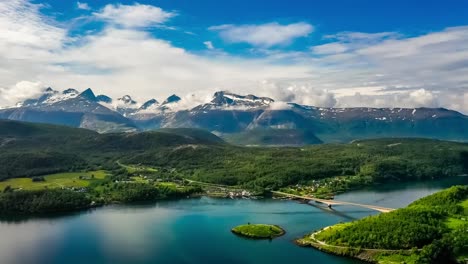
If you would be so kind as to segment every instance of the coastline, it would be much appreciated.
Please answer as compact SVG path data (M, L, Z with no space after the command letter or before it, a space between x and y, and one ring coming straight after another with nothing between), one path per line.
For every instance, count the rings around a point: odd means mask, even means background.
M414 252L411 249L407 250L403 249L399 250L381 249L376 249L360 248L340 246L329 245L324 242L319 240L315 238L315 235L336 225L332 225L323 228L318 231L305 235L303 238L295 239L294 242L297 245L303 247L311 247L320 251L331 254L339 256L353 258L361 260L366 262L373 263L379 263L377 258L378 256L395 254L406 255L410 255Z

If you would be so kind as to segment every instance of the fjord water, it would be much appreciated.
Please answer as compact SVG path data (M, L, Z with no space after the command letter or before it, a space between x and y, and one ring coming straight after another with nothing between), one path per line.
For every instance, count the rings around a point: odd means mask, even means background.
M161 263L342 263L362 263L358 261L326 254L310 248L302 248L295 245L292 240L314 230L343 221L349 221L376 213L367 209L345 206L338 206L332 211L324 208L288 201L267 199L261 200L245 200L215 199L204 197L202 198L160 202L151 205L111 206L69 215L44 218L16 219L0 221L0 263L12 264L21 263ZM351 192L337 196L336 200L351 201L379 205L387 207L402 207L421 197L455 184L468 184L468 177L457 177L447 180L419 183L388 185L370 189ZM262 241L245 239L231 234L230 229L234 226L248 222L278 224L286 230L286 235L271 241Z

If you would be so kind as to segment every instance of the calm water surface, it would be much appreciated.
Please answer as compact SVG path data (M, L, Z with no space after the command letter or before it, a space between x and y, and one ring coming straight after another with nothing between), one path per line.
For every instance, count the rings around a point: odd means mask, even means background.
M136 206L111 206L65 216L49 218L0 221L0 263L11 264L74 263L227 263L362 263L357 261L325 254L314 249L298 247L291 241L311 231L343 221L349 221L376 213L367 209L345 206L338 206L332 211L322 208L289 201L271 200L245 200L213 199L204 197L197 199L191 199ZM455 184L468 184L468 177L458 177L450 180L409 184L399 184L352 192L336 196L336 200L351 201L397 208L405 206L416 199ZM230 233L231 227L249 222L278 224L287 231L286 235L271 241L258 241L241 238Z

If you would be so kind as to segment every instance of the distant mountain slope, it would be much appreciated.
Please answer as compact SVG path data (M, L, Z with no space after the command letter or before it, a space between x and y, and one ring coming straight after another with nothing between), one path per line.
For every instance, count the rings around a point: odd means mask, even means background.
M60 93L48 87L40 97L26 100L15 107L0 110L0 118L33 122L60 124L91 129L100 132L129 132L139 130L155 130L163 128L198 128L210 131L231 140L240 140L235 144L301 145L321 142L347 142L358 139L393 137L418 137L459 141L468 141L468 117L458 112L442 108L325 108L295 104L276 103L272 98L250 95L239 95L224 91L216 92L210 102L196 106L190 109L183 109L183 100L175 94L170 96L161 103L154 98L141 104L128 95L123 96L115 100L105 95L96 96L92 90L88 89L81 93L71 88ZM259 131L265 134L260 136Z
M165 129L161 131L100 134L89 130L59 126L11 121L0 121L0 180L7 178L30 176L59 172L103 169L110 170L120 170L119 162L126 164L140 164L156 167L168 176L188 178L201 181L232 185L242 185L251 188L277 188L300 183L308 184L313 180L330 177L356 175L364 183L429 179L459 175L468 173L468 144L426 139L395 139L361 140L346 144L323 144L299 147L246 147L230 145L208 132L192 129Z
M234 144L243 145L276 146L280 145L285 146L293 146L308 145L324 143L320 139L315 136L315 134L309 131L296 129L254 129L252 130L247 130L243 132L234 134L230 134L220 135L228 142Z
M95 166L106 166L115 167L115 162L121 157L131 156L147 151L171 151L180 147L188 146L195 147L225 145L224 141L209 132L192 129L175 129L172 134L170 130L164 131L99 134L90 130L53 125L4 120L0 120L0 180L5 178L45 174L63 171L86 169Z
M0 118L23 121L43 123L67 125L68 126L86 128L101 132L135 131L137 129L132 120L125 118L120 114L107 108L99 103L97 98L90 88L79 94L73 92L73 96L67 96L66 92L70 90L66 90L58 97L59 93L48 88L40 98L49 98L44 100L31 101L27 104L23 104L19 107L0 110ZM53 100L50 98L56 98Z

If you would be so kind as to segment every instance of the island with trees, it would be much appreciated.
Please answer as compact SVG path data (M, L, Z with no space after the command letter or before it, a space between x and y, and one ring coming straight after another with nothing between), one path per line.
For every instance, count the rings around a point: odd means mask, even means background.
M285 234L285 230L278 225L264 224L255 224L247 223L249 224L241 225L237 226L231 229L231 232L237 235L253 239L272 239L281 236Z

